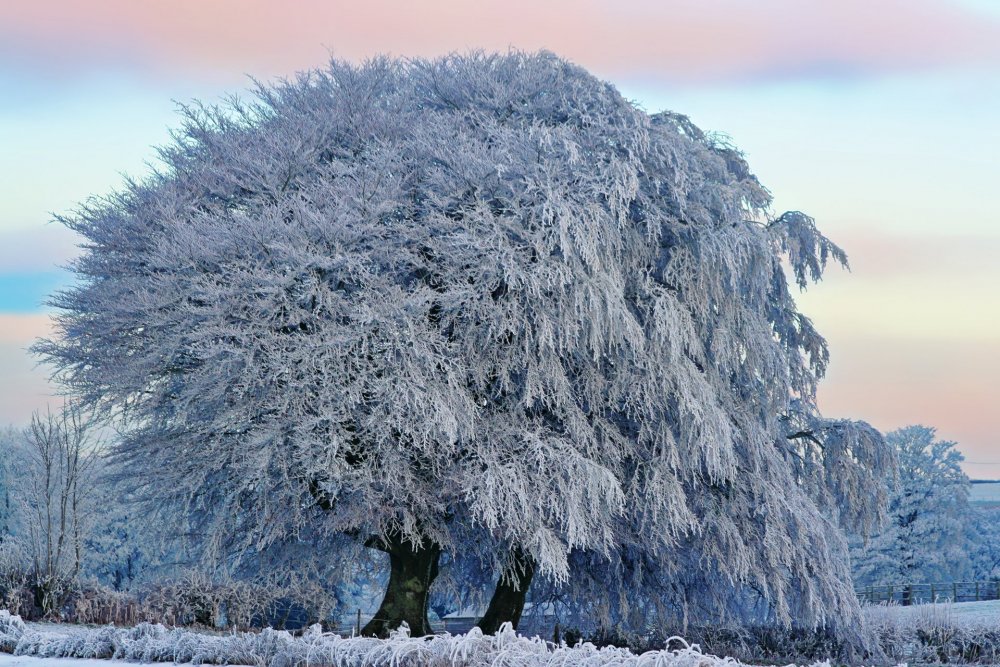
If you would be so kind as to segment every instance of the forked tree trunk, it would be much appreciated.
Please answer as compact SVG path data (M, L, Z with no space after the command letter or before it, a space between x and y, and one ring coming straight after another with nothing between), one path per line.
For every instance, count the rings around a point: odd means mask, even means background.
M361 630L362 635L385 638L405 621L409 625L411 637L433 634L427 616L429 592L432 583L438 574L438 565L441 552L440 547L434 544L418 546L398 538L391 538L386 541L373 542L370 546L386 552L390 560L390 577L383 600L375 615Z
M485 635L495 634L504 622L510 622L516 630L524 608L527 593L534 573L534 562L517 547L511 553L512 562L507 572L500 577L486 612L477 625Z

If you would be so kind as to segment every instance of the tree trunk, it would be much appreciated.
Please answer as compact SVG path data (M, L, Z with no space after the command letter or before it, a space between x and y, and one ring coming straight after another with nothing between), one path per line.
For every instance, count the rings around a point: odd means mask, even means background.
M386 552L390 560L390 577L383 600L376 614L361 630L362 635L385 638L405 621L410 629L411 636L425 636L433 633L427 617L429 590L432 583L438 574L438 564L441 552L440 547L433 544L426 546L415 546L411 542L390 538L388 542L381 541L370 545Z
M499 579L487 610L477 625L485 635L495 634L504 622L509 622L516 630L525 604L525 600L534 572L534 563L521 549L515 548L511 555L511 564L506 572Z

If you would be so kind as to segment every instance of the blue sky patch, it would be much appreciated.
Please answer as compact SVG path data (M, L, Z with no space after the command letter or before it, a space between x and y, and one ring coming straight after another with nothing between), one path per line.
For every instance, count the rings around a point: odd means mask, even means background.
M44 303L55 290L66 287L71 284L72 280L71 274L66 271L49 271L47 272L14 272L0 273L0 313L35 313L50 310Z

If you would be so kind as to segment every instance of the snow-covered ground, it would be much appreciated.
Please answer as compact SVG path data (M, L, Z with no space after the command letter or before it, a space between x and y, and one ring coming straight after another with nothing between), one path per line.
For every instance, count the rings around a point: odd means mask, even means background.
M932 665L946 663L958 665L1000 665L1000 602L996 601L926 604L905 607L897 605L868 607L863 610L869 624L887 656L901 663Z
M143 663L210 663L265 667L314 666L333 667L382 666L403 667L633 667L740 667L736 660L703 654L696 647L672 651L652 651L638 656L625 649L555 646L538 638L528 639L508 630L496 636L483 636L476 628L464 635L446 635L412 639L401 633L388 640L343 637L321 633L317 627L296 638L285 632L269 630L259 633L210 634L143 624L135 628L89 627L22 623L20 619L0 610L0 661L0 667L108 667L108 658ZM889 658L919 664L935 663L942 654L953 664L994 662L1000 653L991 636L1000 628L1000 601L970 603L867 607L864 613L879 631ZM957 632L931 633L930 643L916 632L951 628ZM829 667L827 662L814 664Z
M97 656L142 663L162 662L227 664L260 667L318 666L327 667L673 667L739 667L738 661L704 654L694 647L668 651L651 651L638 656L623 648L606 647L599 649L590 644L568 647L518 635L508 626L495 636L483 636L477 627L463 635L439 635L423 638L409 638L403 631L386 640L363 637L345 638L335 634L323 634L316 625L299 638L282 631L265 630L260 633L206 634L145 624L129 629L109 627L94 628L66 627L63 632L41 631L0 610L0 651L14 654L0 654L0 667L108 667L108 660L81 659ZM824 661L815 667L830 667Z
M988 482L986 483L976 483L971 485L970 492L969 501L973 503L993 505L1000 505L1000 482Z
M918 622L930 625L992 625L1000 628L1000 600L975 602L926 604L909 606L889 605L877 605L865 608L865 614L870 620L912 624Z
M2 653L0 653L0 667L108 667L109 660L93 659L69 658L42 658L30 656L18 656Z

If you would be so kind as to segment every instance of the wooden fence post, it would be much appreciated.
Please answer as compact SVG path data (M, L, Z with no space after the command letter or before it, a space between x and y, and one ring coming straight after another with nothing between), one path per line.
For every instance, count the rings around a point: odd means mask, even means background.
M1000 600L1000 579L985 581L960 581L929 583L914 583L878 585L870 584L853 590L859 601L874 604L885 603L889 604L896 603L896 588L899 588L899 603L903 605L934 603L939 603L938 596L951 594L950 598L945 596L942 600L954 603L964 602Z

